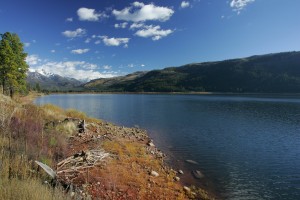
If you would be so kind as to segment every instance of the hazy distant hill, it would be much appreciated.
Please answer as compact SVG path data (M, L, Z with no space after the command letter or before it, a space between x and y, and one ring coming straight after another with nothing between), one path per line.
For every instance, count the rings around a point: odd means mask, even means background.
M62 76L55 74L44 73L36 72L28 72L27 77L27 82L31 87L35 87L37 82L39 84L41 89L45 90L54 91L61 91L72 90L82 84L82 82L73 78L62 77Z
M287 52L283 53L277 53L258 56L253 56L246 58L229 60L214 62L194 63L178 67L172 67L161 70L155 70L147 72L140 72L131 74L126 76L107 79L100 79L94 80L84 85L85 89L100 91L111 91L146 92L176 92L199 91L222 92L270 92L281 93L296 92L300 93L300 52Z

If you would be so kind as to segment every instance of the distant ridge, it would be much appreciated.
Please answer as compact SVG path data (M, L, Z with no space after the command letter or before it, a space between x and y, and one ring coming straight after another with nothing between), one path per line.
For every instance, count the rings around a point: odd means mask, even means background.
M59 75L55 74L47 73L44 71L38 71L40 72L34 71L36 72L28 72L27 75L27 82L33 89L38 83L41 89L41 90L56 91L64 91L73 90L73 89L78 87L82 84L84 84L82 82L78 80L73 78L63 77Z
M106 79L96 79L82 86L87 90L110 92L199 92L232 92L275 93L300 93L300 52L285 52L281 53L275 53L263 55L257 55L245 58L235 59L213 62L194 63L185 65L180 67L171 67L160 70L155 70L147 72L138 72L125 76Z

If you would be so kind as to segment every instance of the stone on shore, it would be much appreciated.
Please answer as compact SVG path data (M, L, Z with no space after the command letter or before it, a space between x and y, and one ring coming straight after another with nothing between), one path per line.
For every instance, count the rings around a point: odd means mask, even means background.
M153 142L151 141L150 140L147 144L148 146L153 147L155 146Z
M160 175L155 171L151 171L151 176L158 177Z
M185 192L189 193L190 191L191 193L191 189L189 187L185 186L183 188Z
M193 170L195 171L192 171L193 176L198 179L200 179L204 177L204 176L201 171L197 170Z

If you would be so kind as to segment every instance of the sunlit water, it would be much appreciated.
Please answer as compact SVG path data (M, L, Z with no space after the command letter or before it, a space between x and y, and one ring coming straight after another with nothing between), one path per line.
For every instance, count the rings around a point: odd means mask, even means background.
M300 199L300 96L256 96L220 95L141 95L97 94L80 94L74 95L69 94L65 95L50 95L36 99L37 104L51 103L66 108L74 108L85 112L89 115L124 126L136 126L148 130L149 134L154 140L158 147L169 154L174 163L178 163L185 171L199 169L220 197L227 199L289 199L293 200ZM183 161L187 159L197 161L200 165L192 165Z

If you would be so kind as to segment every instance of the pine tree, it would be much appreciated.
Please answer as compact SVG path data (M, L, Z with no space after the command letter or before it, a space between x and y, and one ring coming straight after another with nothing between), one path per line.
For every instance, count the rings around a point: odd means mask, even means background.
M2 38L0 42L0 79L3 90L3 93L8 93L12 96L15 91L22 91L26 90L26 73L28 70L28 66L25 60L27 55L23 49L23 44L20 40L17 34L12 34L8 32L1 34Z

